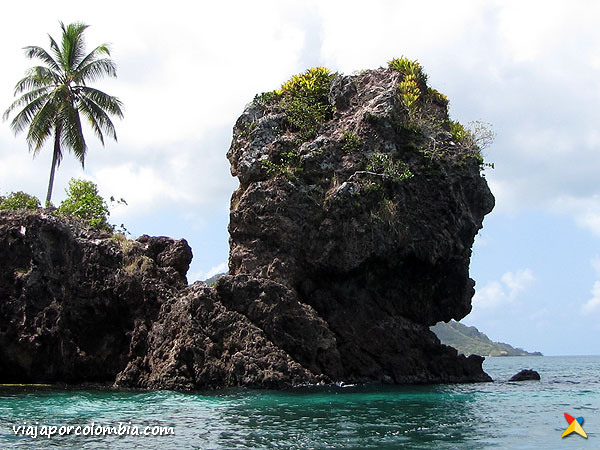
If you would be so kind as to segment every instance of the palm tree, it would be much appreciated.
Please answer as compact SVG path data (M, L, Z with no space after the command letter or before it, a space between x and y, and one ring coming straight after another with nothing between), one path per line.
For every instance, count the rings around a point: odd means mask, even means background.
M27 141L30 151L36 156L46 141L53 135L54 145L52 163L46 201L46 205L50 204L55 172L63 157L63 149L71 150L84 167L87 148L82 129L81 114L104 146L104 132L117 141L115 129L109 115L123 118L122 104L119 99L86 85L107 76L116 77L116 65L111 59L108 44L102 44L86 55L83 33L89 26L82 23L73 23L66 26L61 22L62 38L60 47L49 34L50 52L38 46L29 46L24 48L27 58L40 60L43 65L32 67L26 72L26 76L17 83L14 90L14 95L23 94L4 112L3 119L7 120L13 111L20 109L10 124L12 130L17 134L28 128Z

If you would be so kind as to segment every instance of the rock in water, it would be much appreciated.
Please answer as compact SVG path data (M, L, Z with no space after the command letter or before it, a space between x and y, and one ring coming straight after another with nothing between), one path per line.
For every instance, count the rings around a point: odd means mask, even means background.
M509 381L513 382L518 381L535 380L539 380L541 379L539 374L537 371L530 369L524 369L519 372L509 379Z
M241 181L231 200L229 276L221 277L216 289L223 302L258 325L272 341L311 372L347 382L391 379L397 383L477 381L490 379L481 369L482 358L475 356L466 359L442 344L427 328L441 320L460 319L470 312L474 283L468 276L472 243L485 215L493 209L494 199L481 173L482 161L474 144L451 133L445 98L419 80L420 97L414 106L408 108L398 87L407 77L399 70L379 69L352 76L335 76L322 108L331 107L331 117L318 125L307 135L298 124L298 101L293 93L277 92L256 97L236 123L228 156L233 174Z
M115 382L120 386L179 389L232 386L282 387L308 383L358 382L419 383L490 381L481 368L483 357L461 355L440 343L428 327L441 320L460 319L469 313L474 284L468 270L472 244L485 216L495 203L481 172L482 162L473 136L448 118L446 97L428 88L418 66L411 74L399 69L378 69L351 76L332 75L320 67L293 78L279 90L257 96L236 122L228 158L240 185L231 198L229 274L219 278L214 288L199 282L188 288L185 277L192 254L185 241L143 236L135 241L124 241L92 231L74 222L39 213L0 213L0 253L4 259L0 279L0 382Z

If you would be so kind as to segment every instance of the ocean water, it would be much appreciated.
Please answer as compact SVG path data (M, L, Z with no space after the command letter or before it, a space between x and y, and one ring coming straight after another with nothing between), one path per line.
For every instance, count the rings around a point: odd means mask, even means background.
M0 387L0 448L37 449L64 448L91 449L286 449L472 449L487 448L510 449L600 449L600 356L577 357L506 357L485 359L484 368L496 381L492 383L403 387L373 386L315 387L288 390L283 392L239 389L197 393L112 391L108 390L59 390L41 387ZM575 417L583 417L588 440L576 434L560 438L568 424L564 417L565 412ZM533 368L540 373L542 380L510 383L505 380L523 368ZM115 434L107 434L108 427L114 427Z

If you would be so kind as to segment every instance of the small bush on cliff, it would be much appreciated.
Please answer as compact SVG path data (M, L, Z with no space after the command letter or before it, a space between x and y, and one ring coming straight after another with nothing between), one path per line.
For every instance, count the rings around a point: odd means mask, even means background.
M70 215L78 217L85 220L92 226L101 230L113 232L113 227L108 222L109 211L108 206L104 199L99 195L97 185L90 181L78 179L70 179L68 188L66 189L67 197L60 205L56 212L60 215Z
M418 86L417 81L415 77L411 75L404 77L404 80L399 83L400 96L405 106L412 112L416 109L416 103L420 96L421 91Z
M411 178L414 176L409 167L404 161L394 161L389 154L375 152L371 157L367 164L366 171L377 173L391 178L395 182L403 181Z
M486 122L480 121L472 121L474 122L469 122L468 127L469 132L472 139L472 144L476 145L480 150L482 150L490 146L494 142L496 135L492 128L492 125Z
M300 156L297 150L291 150L286 152L282 152L277 159L277 162L266 160L262 162L262 168L266 170L268 176L284 176L290 180L294 179L304 170L300 167Z
M451 120L449 122L450 132L455 140L461 143L465 143L472 140L469 132L460 122Z
M447 108L449 104L449 100L447 96L444 94L435 89L431 88L428 87L425 94L426 99L432 102L435 102L443 105Z
M470 122L467 128L459 122L450 120L449 123L451 133L454 139L467 151L467 155L476 158L481 166L493 167L493 163L484 163L483 157L481 151L491 145L495 138L495 134L492 129L490 124L485 122L479 121Z
M342 139L342 150L347 153L359 150L362 144L362 141L359 136L352 132L348 131L344 131Z
M22 191L12 192L6 197L0 197L0 210L34 210L39 209L41 205L39 199Z
M281 86L282 106L285 112L286 117L292 128L298 131L301 140L307 140L313 138L316 134L318 125L332 117L333 109L328 100L328 95L332 79L336 76L329 69L322 67L312 68L301 74L295 75Z
M315 67L304 72L293 76L282 85L280 89L256 95L253 102L263 106L275 105L283 111L291 130L298 133L299 140L305 141L314 137L317 132L318 125L332 117L333 107L329 104L328 97L331 82L336 75L326 68L322 67Z
M280 101L282 97L282 93L281 89L273 91L265 92L255 95L254 102L255 102L264 106L272 103Z

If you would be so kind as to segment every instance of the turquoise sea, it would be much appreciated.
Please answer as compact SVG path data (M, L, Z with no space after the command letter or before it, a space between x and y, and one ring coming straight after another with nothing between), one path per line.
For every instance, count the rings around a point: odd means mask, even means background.
M600 449L600 356L574 356L569 357L506 357L485 359L484 368L496 382L477 384L397 387L381 386L309 387L280 392L238 389L222 391L191 393L94 390L59 390L41 387L0 387L0 448L39 449L62 448L91 449L270 449L392 449L403 448L470 449L487 448L510 449ZM574 434L560 438L568 424L564 417L565 412L584 419L583 426L589 439ZM542 380L509 384L507 379L522 368L533 368L540 373ZM122 435L109 434L101 428L112 430Z

